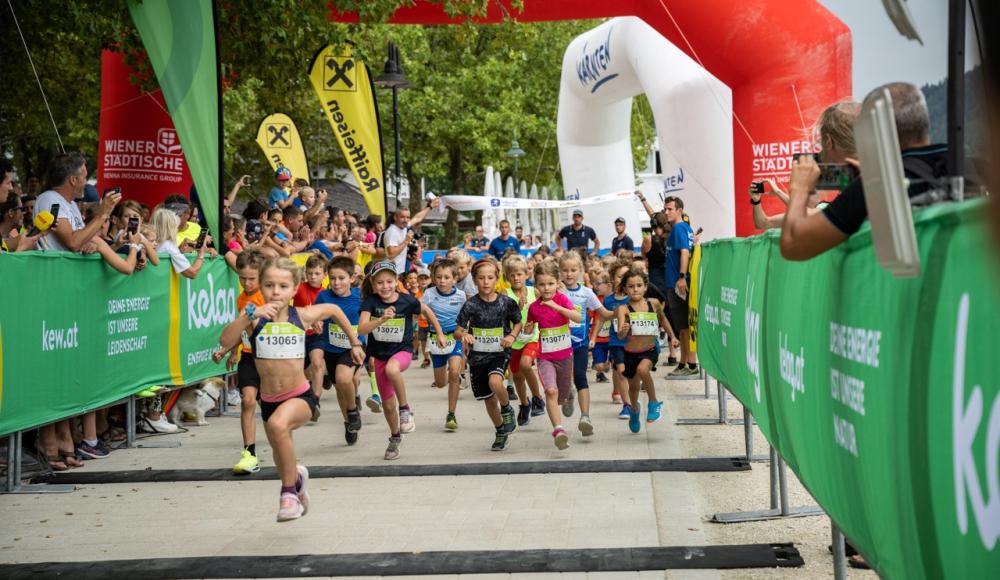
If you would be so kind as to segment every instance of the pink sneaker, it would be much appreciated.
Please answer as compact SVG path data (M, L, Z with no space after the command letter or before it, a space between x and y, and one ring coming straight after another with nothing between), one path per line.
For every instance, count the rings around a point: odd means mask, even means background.
M567 432L562 428L556 428L552 433L556 447L561 450L565 450L569 445L569 438Z
M290 493L282 493L280 499L280 505L277 517L277 522L282 522L300 518L304 513L303 505L296 494Z
M301 515L304 516L308 513L309 505L309 496L306 488L309 478L309 473L307 468L302 465L297 465L296 467L298 475L302 482L300 490L297 494L297 496L302 506L302 511Z

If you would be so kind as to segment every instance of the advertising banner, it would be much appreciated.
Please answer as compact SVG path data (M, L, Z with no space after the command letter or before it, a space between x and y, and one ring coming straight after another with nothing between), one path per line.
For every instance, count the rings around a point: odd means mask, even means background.
M1000 325L997 258L986 250L990 245L982 202L974 201L931 208L915 215L923 272L918 278L896 279L877 266L868 227L840 246L808 262L789 262L781 258L777 233L740 240L721 240L704 245L699 280L699 357L707 372L718 378L753 412L764 434L812 494L881 576L891 578L987 578L1000 566L1000 359L995 354L996 330Z
M354 176L371 214L386 217L383 164L379 123L373 85L371 81L367 65L354 57L350 44L337 47L327 44L317 52L310 66L310 79L328 121L339 144L344 157Z
M0 271L20 283L19 300L0 303L0 435L35 426L107 405L151 384L186 384L225 373L224 365L210 360L223 327L236 317L237 278L222 259L207 259L198 277L192 280L174 274L168 256L161 256L161 264L126 277L115 272L96 255L29 252L0 255ZM71 280L73 291L56 291L53 280Z
M309 181L309 171L303 144L296 126L288 115L281 113L274 113L264 118L259 125L257 135L257 142L267 158L273 170L277 170L278 166L284 166L291 170L293 178L301 178Z
M183 151L172 121L160 92L145 92L128 80L133 72L124 61L123 53L104 50L102 54L101 95L101 106L97 165L98 177L97 187L100 192L113 187L122 187L123 199L131 199L152 207L162 202L166 196L173 194L187 195L191 187L192 180Z

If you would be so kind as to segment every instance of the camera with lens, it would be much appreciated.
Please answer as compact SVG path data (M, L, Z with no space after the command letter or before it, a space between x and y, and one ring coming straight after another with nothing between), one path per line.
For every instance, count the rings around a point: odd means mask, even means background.
M246 239L251 243L259 241L262 237L263 233L263 226L259 220L248 220L246 227Z

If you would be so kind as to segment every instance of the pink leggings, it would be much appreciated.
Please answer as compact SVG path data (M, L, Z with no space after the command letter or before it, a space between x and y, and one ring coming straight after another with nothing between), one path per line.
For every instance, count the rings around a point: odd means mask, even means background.
M394 360L398 363L400 372L405 371L411 363L412 357L412 353L405 351L400 351L390 357L390 359L384 361L373 357L374 371L378 390L383 403L395 396L395 390L389 378L386 373L386 366L390 360Z

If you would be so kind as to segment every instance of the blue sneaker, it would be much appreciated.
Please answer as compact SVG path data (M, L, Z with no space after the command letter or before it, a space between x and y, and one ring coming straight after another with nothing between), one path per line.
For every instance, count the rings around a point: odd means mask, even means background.
M630 417L630 408L628 404L623 404L622 408L617 417L622 420L628 420Z
M661 409L663 404L662 401L652 401L648 403L647 416L647 423L653 423L658 421L661 417Z
M631 432L634 433L639 433L641 428L640 414L641 412L641 403L636 403L634 408L632 407L629 408L629 421L628 425Z

